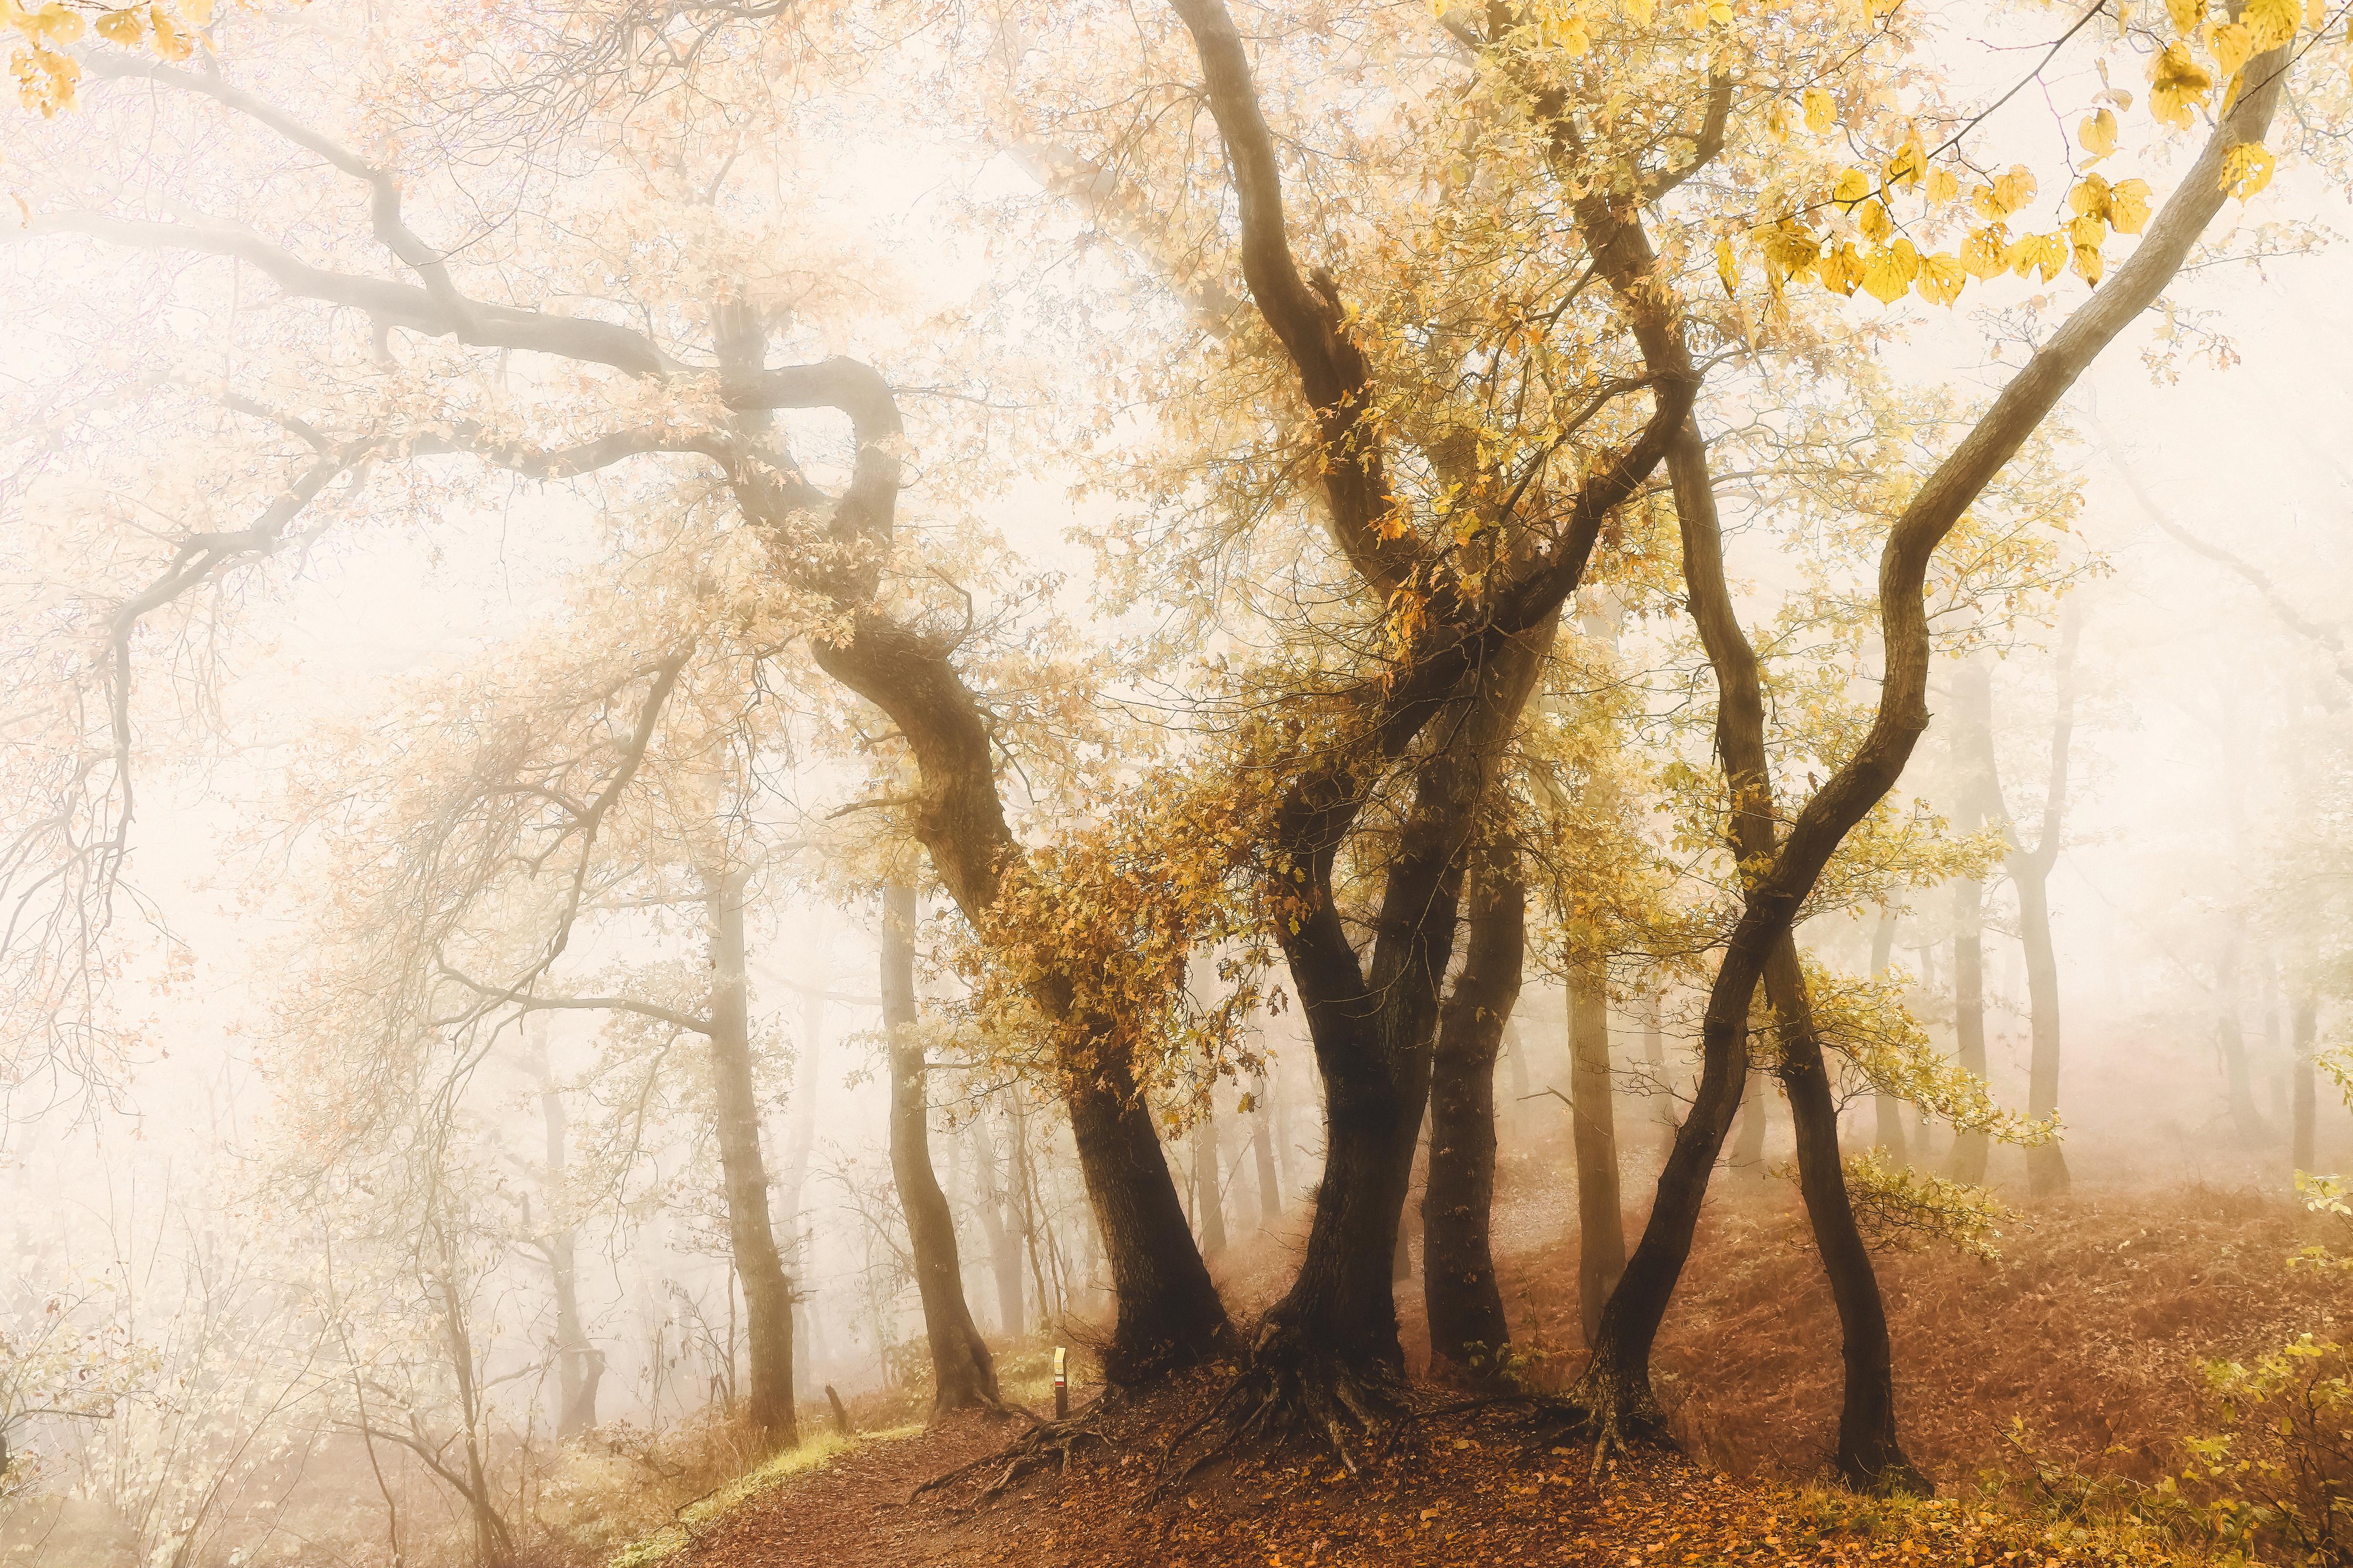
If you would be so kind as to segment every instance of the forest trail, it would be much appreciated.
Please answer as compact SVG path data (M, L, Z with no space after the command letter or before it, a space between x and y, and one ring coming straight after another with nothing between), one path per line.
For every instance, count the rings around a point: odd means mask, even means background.
M1107 1445L1084 1450L1067 1476L1036 1475L974 1507L984 1477L918 1500L913 1489L1005 1443L1008 1426L964 1418L908 1438L867 1444L755 1498L712 1524L677 1563L685 1568L1226 1565L1617 1563L2001 1562L2042 1526L1952 1496L1957 1483L2038 1462L2153 1479L2179 1459L2178 1441L2201 1419L2200 1359L2249 1353L2298 1325L2334 1323L2335 1283L2284 1266L2310 1220L2288 1199L2192 1185L2133 1198L2095 1194L2027 1207L2011 1226L1998 1261L1931 1251L1886 1260L1907 1443L1949 1495L1925 1509L1885 1518L1805 1486L1820 1472L1835 1415L1836 1320L1788 1194L1778 1185L1728 1184L1700 1238L1706 1266L1679 1301L1659 1359L1678 1428L1703 1463L1654 1455L1616 1461L1594 1486L1585 1450L1530 1444L1527 1427L1489 1410L1425 1420L1356 1479L1302 1454L1266 1456L1203 1478L1181 1502L1140 1508L1161 1444L1210 1386L1198 1381L1101 1422ZM1575 1236L1548 1226L1532 1184L1504 1206L1523 1243L1502 1265L1525 1346L1575 1343ZM1399 1290L1409 1355L1420 1357L1418 1290ZM1551 1351L1538 1375L1565 1381L1577 1357ZM1227 1286L1247 1296L1256 1268L1240 1266ZM2115 1562L2111 1542L2084 1555Z

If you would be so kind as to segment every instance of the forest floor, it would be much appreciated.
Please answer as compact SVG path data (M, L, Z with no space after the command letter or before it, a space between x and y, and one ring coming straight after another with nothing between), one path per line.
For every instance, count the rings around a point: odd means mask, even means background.
M2327 1336L2353 1309L2341 1278L2284 1266L2319 1224L2290 1197L2256 1187L2094 1191L2022 1208L1990 1262L1936 1250L1880 1259L1895 1350L1904 1440L1941 1496L1925 1508L1859 1503L1820 1489L1834 1429L1838 1380L1836 1317L1788 1185L1750 1178L1720 1184L1656 1358L1662 1392L1692 1459L1653 1455L1615 1461L1595 1482L1587 1451L1543 1443L1492 1408L1422 1420L1356 1478L1308 1453L1261 1455L1204 1476L1175 1500L1145 1504L1163 1441L1217 1386L1198 1379L1110 1415L1067 1473L1029 1476L991 1501L976 1500L989 1474L916 1499L916 1487L1007 1442L1014 1428L976 1419L852 1448L710 1521L675 1562L681 1568L1004 1564L1015 1568L1138 1564L1398 1564L1883 1563L2157 1562L2168 1552L2059 1518L2049 1507L2052 1475L2151 1480L2179 1467L2182 1438L2207 1428L2202 1361L2247 1357L2307 1331ZM1572 1199L1531 1167L1503 1173L1499 1264L1517 1336L1541 1384L1565 1384L1580 1363ZM1278 1289L1297 1239L1279 1226L1221 1260L1227 1299L1247 1313ZM1418 1282L1398 1289L1409 1357L1424 1355Z

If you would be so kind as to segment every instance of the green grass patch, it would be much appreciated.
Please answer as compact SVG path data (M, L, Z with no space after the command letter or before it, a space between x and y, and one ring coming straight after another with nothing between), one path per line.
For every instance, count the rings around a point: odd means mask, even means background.
M874 1444L902 1439L920 1434L924 1426L917 1422L861 1433L847 1438L828 1432L775 1456L754 1468L678 1510L673 1522L632 1542L614 1558L610 1568L647 1568L673 1555L694 1540L701 1528L743 1504L751 1498L794 1477L819 1468L838 1457Z

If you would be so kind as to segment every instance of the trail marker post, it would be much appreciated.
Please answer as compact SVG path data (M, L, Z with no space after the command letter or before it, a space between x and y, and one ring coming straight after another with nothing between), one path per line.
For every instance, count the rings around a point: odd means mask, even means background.
M1053 1354L1053 1388L1055 1416L1057 1420L1067 1419L1069 1413L1069 1393L1067 1378L1066 1348L1057 1345Z

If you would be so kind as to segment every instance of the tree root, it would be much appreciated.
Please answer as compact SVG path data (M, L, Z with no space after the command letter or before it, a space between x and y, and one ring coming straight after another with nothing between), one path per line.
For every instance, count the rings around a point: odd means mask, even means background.
M1251 1365L1230 1381L1205 1412L1174 1434L1164 1449L1144 1504L1149 1507L1185 1487L1205 1468L1241 1448L1303 1438L1321 1447L1351 1474L1358 1473L1374 1447L1394 1435L1407 1413L1400 1380L1392 1373L1356 1369L1335 1358L1314 1355L1291 1347L1286 1338L1261 1337Z
M1058 1474L1066 1473L1078 1448L1090 1443L1109 1447L1109 1439L1091 1423L1103 1411L1100 1400L1082 1415L1059 1421L1045 1421L1017 1404L1003 1406L1003 1414L1021 1415L1033 1423L1026 1432L1004 1447L919 1484L910 1495L910 1501L951 1487L975 1475L996 1471L996 1479L976 1494L967 1507L978 1507L996 1499L1026 1476L1052 1466Z

